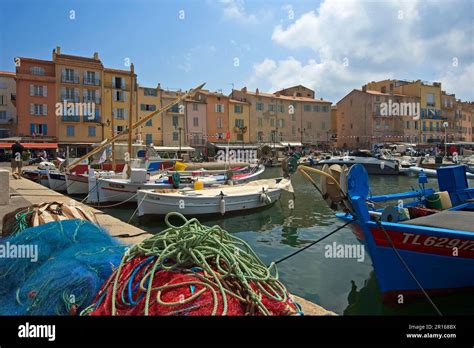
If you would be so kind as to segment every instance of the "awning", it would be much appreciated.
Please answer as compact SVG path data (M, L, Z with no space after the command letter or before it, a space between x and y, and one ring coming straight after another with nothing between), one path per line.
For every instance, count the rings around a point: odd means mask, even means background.
M260 146L248 144L228 144L230 145L223 143L211 143L212 146L222 149L228 148L229 149L256 149Z
M280 144L285 147L289 147L287 146L294 147L301 147L303 146L301 142L281 142Z
M57 143L21 143L25 148L40 149L57 149L58 145ZM0 143L0 148L6 148L10 149L13 144L14 143Z
M172 152L177 152L179 151L184 152L188 152L195 151L195 148L194 148L187 146L181 146L181 148L178 146L154 146L154 149L159 152L167 151Z

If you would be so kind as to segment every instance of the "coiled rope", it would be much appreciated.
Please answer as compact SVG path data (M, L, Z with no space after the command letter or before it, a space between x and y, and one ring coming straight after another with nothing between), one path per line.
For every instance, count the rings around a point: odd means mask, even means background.
M167 229L135 245L125 253L119 265L97 296L98 301L80 314L89 314L101 305L108 292L112 291L110 307L112 315L120 314L117 310L135 305L138 300L144 298L143 315L156 314L156 305L167 306L177 306L189 303L208 290L211 294L212 308L211 315L226 315L228 311L228 302L230 298L236 299L246 307L245 314L273 315L272 310L267 307L268 300L277 301L286 306L293 303L285 287L278 279L278 273L274 263L267 267L246 242L228 233L219 226L205 227L195 218L188 220L180 213L169 213L165 219ZM154 277L161 271L175 271L192 275L198 279L184 280L178 283L169 283L154 287ZM192 286L197 290L185 299L167 302L163 301L163 293L184 286ZM179 217L184 223L180 226L175 226L169 221L171 217ZM288 313L296 314L297 310L295 305ZM137 273L141 274L141 280L137 280ZM218 314L218 307L223 308ZM219 296L222 302L219 307ZM130 264L135 262L131 270ZM179 308L176 312L183 311Z

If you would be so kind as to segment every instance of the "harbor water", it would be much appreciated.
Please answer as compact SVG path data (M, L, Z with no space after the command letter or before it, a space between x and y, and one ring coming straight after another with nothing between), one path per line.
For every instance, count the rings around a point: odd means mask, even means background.
M351 257L331 257L330 251L340 245L360 245L349 228L344 228L323 241L278 264L279 276L290 292L314 302L341 315L435 315L434 310L425 298L413 302L394 305L383 305L369 255L365 253ZM280 200L266 210L246 214L204 219L200 219L204 225L218 225L249 243L263 261L268 264L292 253L332 231L342 223L337 219L318 193L300 174L296 173L291 177L296 195L284 192ZM373 194L391 193L405 191L418 187L417 177L399 176L370 176L370 183ZM433 298L443 314L472 314L474 310L474 295L465 293ZM152 233L156 233L164 229L165 225L162 218L139 220L135 215L130 223ZM102 209L107 213L128 223L136 207L131 205ZM263 178L281 177L281 168L266 168ZM435 179L429 179L429 186L436 187ZM399 272L407 272L402 266ZM291 210L291 199L295 205Z

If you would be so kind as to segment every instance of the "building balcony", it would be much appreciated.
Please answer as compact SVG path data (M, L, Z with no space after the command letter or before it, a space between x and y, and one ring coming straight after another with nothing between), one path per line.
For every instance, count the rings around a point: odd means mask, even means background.
M100 86L101 80L97 78L93 79L85 78L83 79L83 83L84 85L95 86Z
M109 82L110 83L105 83L104 86L105 88L121 90L128 91L130 91L130 87L129 86L125 84L120 86L118 86Z
M84 122L97 123L101 123L101 117L97 116L95 116L91 118L88 116L83 116L83 120Z
M92 98L85 96L83 98L83 102L93 103L97 104L101 104L101 98L99 97Z
M63 122L79 122L81 121L81 117L79 116L62 116L61 119Z
M74 75L72 76L64 74L61 74L61 82L64 83L76 84L80 84L80 79L78 75Z
M61 101L64 102L62 101L71 102L80 102L80 100L79 96L73 96L73 97L65 95L61 95Z
M205 139L201 138L200 139L196 139L190 138L189 140L189 144L192 146L204 146L206 143Z

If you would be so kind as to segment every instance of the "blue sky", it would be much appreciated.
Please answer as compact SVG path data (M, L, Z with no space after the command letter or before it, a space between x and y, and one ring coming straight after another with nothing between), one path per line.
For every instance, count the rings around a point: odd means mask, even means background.
M20 56L50 59L52 49L58 45L65 54L91 56L96 50L106 67L125 69L126 57L134 62L140 85L155 86L159 81L163 87L187 89L204 81L211 90L221 89L227 94L233 86L271 91L300 83L315 89L317 96L336 102L353 88L358 88L367 81L387 78L418 79L443 82L443 88L465 100L474 100L474 74L473 1L412 0L358 1L354 0L292 1L266 0L190 0L186 1L156 0L115 1L109 0L52 1L0 0L0 21L2 25L0 36L0 70L13 71L13 57ZM71 11L75 11L75 19L71 19Z

